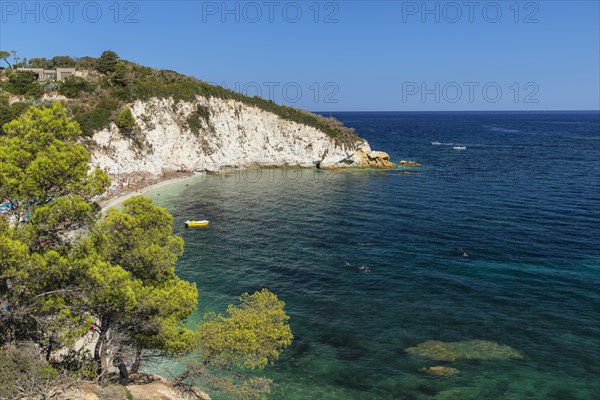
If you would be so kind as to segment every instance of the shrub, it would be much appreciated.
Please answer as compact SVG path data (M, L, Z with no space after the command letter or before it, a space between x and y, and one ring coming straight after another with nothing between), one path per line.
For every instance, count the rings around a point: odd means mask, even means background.
M129 108L124 108L119 115L116 123L119 129L127 133L131 133L135 129L137 125L132 113Z
M0 349L0 398L5 399L30 398L46 397L57 382L58 376L58 372L44 360L37 355L36 349L33 345L21 347L8 346L4 349Z
M198 104L195 111L191 113L187 120L188 126L191 132L195 134L195 135L199 135L202 125L201 121L204 121L205 126L209 126L210 114L208 108Z
M3 125L15 119L23 112L29 107L29 104L20 102L16 102L10 105L9 106L8 102L4 103L0 100L0 134L4 134L3 128L2 130Z
M84 349L76 350L71 348L65 353L64 353L58 361L54 363L54 367L62 371L67 371L71 374L69 375L88 380L95 380L97 377L97 365L93 358L93 356L89 350Z
M37 97L37 96L41 90L37 82L36 76L33 72L29 71L18 71L10 74L8 79L7 90L12 93L18 95Z
M43 58L33 58L29 60L29 67L33 68L37 68L50 69L51 67L51 62L45 58L41 57Z
M50 61L50 69L61 68L71 68L75 67L76 63L76 62L72 57L68 56L54 56Z
M114 72L118 61L120 57L113 51L104 51L101 56L97 59L96 66L97 71L104 74L108 74Z
M80 124L82 131L85 135L90 136L97 131L106 128L111 121L112 114L117 110L119 104L117 100L106 97L103 97L95 107L90 109L73 108L74 119Z
M91 83L80 77L72 76L67 77L61 85L59 91L60 94L65 96L69 98L75 98L79 97L81 93L86 92L91 92L93 89Z
M132 76L133 74L129 65L126 62L120 61L116 63L113 73L110 78L111 83L116 86L121 87L125 87L129 85L133 79Z

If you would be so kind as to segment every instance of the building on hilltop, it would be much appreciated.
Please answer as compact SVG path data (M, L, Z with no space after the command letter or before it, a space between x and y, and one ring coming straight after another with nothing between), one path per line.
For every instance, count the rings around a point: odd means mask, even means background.
M47 81L64 81L67 77L75 75L75 68L57 68L54 70L46 70L42 68L17 68L17 71L26 71L33 72L38 82Z

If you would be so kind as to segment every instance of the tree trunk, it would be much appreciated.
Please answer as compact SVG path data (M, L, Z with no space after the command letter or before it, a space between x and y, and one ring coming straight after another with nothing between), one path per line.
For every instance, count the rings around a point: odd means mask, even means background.
M106 350L107 350L105 345L108 337L108 332L110 328L110 319L107 317L103 317L101 320L100 333L98 340L96 343L94 351L94 359L97 365L97 371L99 378L103 378L106 372L108 367L106 361Z
M47 349L45 358L48 363L50 360L51 355L53 347L53 339L51 336L49 339L48 347Z
M141 363L142 350L141 348L137 348L136 351L135 358L133 363L131 369L130 368L132 374L137 372L138 374Z

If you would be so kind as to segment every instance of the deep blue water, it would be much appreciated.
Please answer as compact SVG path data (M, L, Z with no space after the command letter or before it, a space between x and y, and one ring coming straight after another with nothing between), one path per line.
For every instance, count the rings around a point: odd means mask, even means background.
M369 141L373 149L388 151L394 160L417 160L424 166L402 170L333 172L310 170L235 171L160 190L152 195L174 215L176 230L186 240L186 251L177 266L179 276L199 283L201 312L222 311L243 292L267 287L285 301L296 341L266 374L278 383L270 399L600 399L600 117L598 112L550 112L546 113L333 113ZM437 362L410 356L405 349L431 339L450 341L485 339L507 345L524 354L520 360ZM460 375L445 379L427 377L418 368L434 365L448 365L460 369ZM185 218L207 217L212 225L206 230L183 230ZM465 151L454 150L454 145L467 146ZM462 257L458 247L468 252L470 257Z

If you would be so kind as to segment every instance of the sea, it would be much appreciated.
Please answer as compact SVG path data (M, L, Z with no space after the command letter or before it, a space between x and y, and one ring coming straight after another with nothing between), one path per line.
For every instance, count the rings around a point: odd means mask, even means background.
M600 399L600 112L397 112L365 112L327 113L351 127L375 149L388 152L393 161L414 160L423 165L386 170L255 169L204 176L149 192L150 197L173 213L175 233L185 238L185 252L176 265L177 275L198 284L200 305L193 321L208 311L222 312L243 293L267 288L285 302L295 340L275 364L257 373L275 381L269 399L284 400L500 399L583 400ZM443 342L467 342L483 340L510 347L521 354L522 358L437 361L413 355L405 350L431 340ZM429 376L421 370L434 365L456 368L460 373L450 377ZM185 229L185 219L209 219L207 229ZM214 399L227 399L226 395L215 394Z

